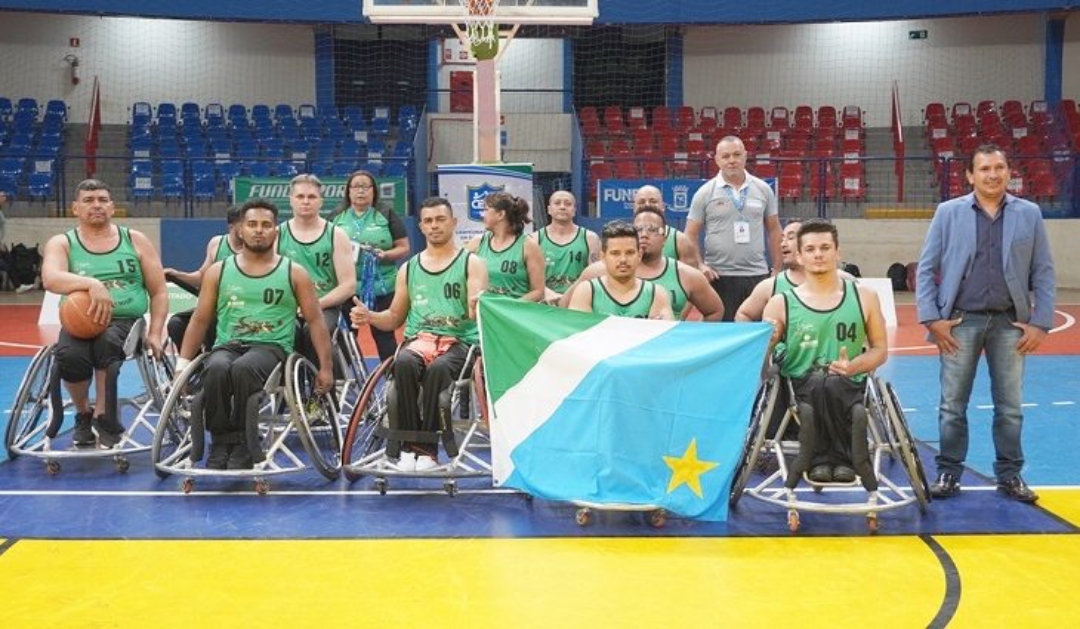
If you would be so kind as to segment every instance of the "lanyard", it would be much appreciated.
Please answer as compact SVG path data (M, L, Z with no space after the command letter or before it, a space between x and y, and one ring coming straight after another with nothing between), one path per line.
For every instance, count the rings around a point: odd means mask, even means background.
M733 192L733 188L729 185L725 185L724 189L727 193L737 211L742 214L744 208L747 200L748 194L749 186L744 186L739 192L738 198Z

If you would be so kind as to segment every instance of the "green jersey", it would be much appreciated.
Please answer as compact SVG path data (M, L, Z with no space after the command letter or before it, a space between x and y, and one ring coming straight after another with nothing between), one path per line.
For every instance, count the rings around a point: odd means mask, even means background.
M677 260L679 260L677 245L677 235L681 232L669 226L665 226L666 233L663 247L661 252L663 256Z
M289 221L285 221L280 227L277 243L278 253L291 259L307 271L311 278L317 297L321 298L335 288L339 284L333 261L333 225L325 221L323 231L313 242L302 242L292 234Z
M108 290L113 301L112 317L120 319L142 317L149 310L149 297L146 291L145 282L139 257L131 238L129 228L117 226L119 241L118 245L110 251L102 253L89 252L82 243L77 230L70 230L65 235L69 244L68 262L70 271L78 275L92 277L101 281Z
M548 288L559 293L564 293L581 274L590 263L587 234L587 230L581 227L577 227L577 231L572 240L565 244L558 244L552 241L547 233L549 228L546 227L538 232L538 241L545 258L545 283Z
M677 318L682 318L683 310L687 304L688 300L688 295L681 282L678 272L678 263L675 259L664 257L664 268L660 275L649 280L661 286L667 290L671 299L672 311Z
M784 293L800 286L791 281L788 275L788 271L784 270L775 277L772 295Z
M497 252L491 245L492 232L485 232L482 237L476 254L486 262L489 273L489 291L495 294L518 298L526 294L530 289L529 278L524 256L525 235L520 235L506 248Z
M229 234L225 234L220 237L213 261L216 262L224 260L235 255L237 252L233 250L229 240Z
M627 303L618 302L607 290L600 278L589 280L592 287L592 297L591 304L593 313L636 318L648 318L650 313L655 295L655 283L648 280L641 280L641 286L637 295Z
M406 264L406 278L410 305L405 324L405 336L411 338L422 332L454 337L464 343L473 344L478 343L477 323L469 317L468 296L468 259L471 254L462 249L446 268L437 272L431 272L423 267L420 254L413 256Z
M783 341L786 347L786 356L783 362L781 372L785 377L801 377L814 368L825 367L831 362L838 359L841 347L846 347L849 359L862 353L866 343L865 321L857 287L854 282L843 280L844 293L839 305L828 311L816 310L802 302L796 291L785 292L786 323ZM853 379L862 381L866 376L862 374Z
M281 256L277 265L267 274L260 276L249 276L238 266L237 257L233 256L222 263L216 309L217 318L215 347L231 342L270 344L279 346L287 355L293 351L298 303L291 282L291 259Z
M393 248L394 242L389 220L383 213L372 207L358 214L353 208L347 208L334 217L333 224L343 229L351 241L358 282L363 281L364 251L365 247L386 251ZM388 295L394 292L397 269L396 264L389 260L380 260L377 266L374 291L376 297ZM361 288L358 283L358 293Z

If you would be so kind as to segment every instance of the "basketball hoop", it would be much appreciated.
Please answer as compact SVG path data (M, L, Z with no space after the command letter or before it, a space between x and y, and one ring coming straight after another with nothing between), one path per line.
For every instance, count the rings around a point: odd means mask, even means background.
M494 58L498 54L499 42L496 19L499 0L459 0L460 4L465 11L466 32L474 57L478 60L486 60Z

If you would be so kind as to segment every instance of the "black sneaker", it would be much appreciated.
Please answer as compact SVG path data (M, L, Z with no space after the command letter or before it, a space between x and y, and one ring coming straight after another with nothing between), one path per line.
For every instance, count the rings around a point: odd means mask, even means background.
M1029 503L1035 503L1038 499L1038 495L1028 487L1024 480L1020 476L1016 476L1012 478L998 483L997 490L1004 493L1009 498L1020 502Z
M813 467L808 473L808 477L811 482L822 483L832 482L834 479L832 468L828 465L822 464Z
M226 443L219 441L212 441L206 464L206 469L219 470L225 470L229 460L232 444Z
M842 465L838 465L833 469L832 477L834 482L848 483L856 481L856 472L850 467Z
M247 446L246 443L241 442L231 447L227 463L227 469L232 470L244 470L253 468L253 459Z
M84 413L77 413L75 417L75 425L73 433L73 445L78 446L90 446L95 444L96 438L92 428L93 411L89 411Z
M957 496L960 492L961 486L958 478L952 474L948 473L942 473L938 475L936 482L930 488L930 495L935 499L943 499Z
M99 447L106 449L112 448L118 445L124 432L124 428L116 418L101 415L93 418L93 426L98 434L98 441Z

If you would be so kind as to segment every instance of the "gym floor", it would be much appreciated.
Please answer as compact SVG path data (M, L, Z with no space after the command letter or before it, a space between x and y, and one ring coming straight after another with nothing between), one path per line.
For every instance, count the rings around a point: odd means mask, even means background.
M583 627L796 624L801 627L871 624L883 627L946 626L1065 627L1076 619L1074 595L1080 585L1080 472L1069 444L1080 443L1080 378L1078 305L1061 305L1055 333L1028 363L1025 391L1025 477L1042 496L1035 507L1005 500L992 487L989 389L983 372L973 394L970 468L960 497L932 503L923 514L914 505L880 514L880 533L869 536L863 517L806 513L799 534L789 534L784 510L745 497L724 524L669 519L661 529L650 528L641 514L600 511L587 527L575 525L573 507L491 489L481 481L467 481L453 498L437 484L399 480L381 497L368 480L326 482L313 471L273 479L269 496L255 496L250 482L200 481L191 495L180 493L176 478L161 480L152 472L148 454L132 455L129 473L119 474L108 459L65 461L61 473L49 476L41 460L24 457L0 464L0 590L5 591L4 627L376 626ZM937 359L923 338L910 305L901 305L889 361L879 373L896 386L930 478L936 444ZM56 333L36 326L37 307L33 303L0 305L0 427L33 351ZM131 386L134 370L128 369L121 386ZM1060 301L1077 304L1076 295L1061 295Z

